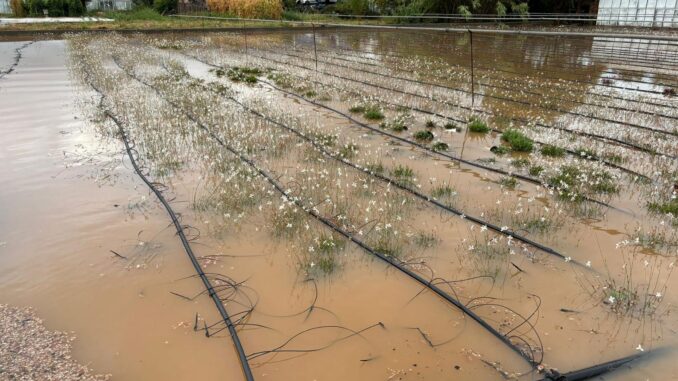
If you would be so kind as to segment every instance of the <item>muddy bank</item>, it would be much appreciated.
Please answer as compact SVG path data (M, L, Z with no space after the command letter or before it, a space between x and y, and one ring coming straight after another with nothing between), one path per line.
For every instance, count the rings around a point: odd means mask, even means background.
M0 380L74 380L93 381L108 380L111 375L101 375L95 374L85 365L79 363L73 358L71 353L72 347L71 343L76 337L63 332L49 331L31 309L14 307L0 304Z

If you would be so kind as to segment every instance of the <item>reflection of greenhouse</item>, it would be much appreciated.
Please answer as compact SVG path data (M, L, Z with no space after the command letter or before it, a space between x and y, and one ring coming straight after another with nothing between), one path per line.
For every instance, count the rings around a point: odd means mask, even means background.
M653 27L678 27L678 0L600 0L598 9L597 24L602 25L636 26Z

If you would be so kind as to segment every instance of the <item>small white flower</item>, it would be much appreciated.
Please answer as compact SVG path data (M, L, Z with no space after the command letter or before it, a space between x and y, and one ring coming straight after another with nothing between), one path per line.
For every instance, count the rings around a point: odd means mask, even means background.
M593 266L591 265L591 261L590 260L586 262L586 266L589 267Z
M635 349L638 351L643 352L644 352L644 349L640 343Z
M608 301L610 304L614 304L616 302L616 298L613 296L609 296Z
M565 262L569 262L573 259L572 258L568 256L569 257L565 257Z
M486 225L483 225L480 229L481 232L484 232L488 229Z
M661 292L657 292L655 295L656 298L660 298L662 297L662 293Z

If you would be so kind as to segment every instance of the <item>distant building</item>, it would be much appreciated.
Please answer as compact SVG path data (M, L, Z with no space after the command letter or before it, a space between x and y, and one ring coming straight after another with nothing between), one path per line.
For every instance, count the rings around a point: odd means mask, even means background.
M600 0L598 6L597 21L597 25L633 26L648 27L678 27L678 0Z

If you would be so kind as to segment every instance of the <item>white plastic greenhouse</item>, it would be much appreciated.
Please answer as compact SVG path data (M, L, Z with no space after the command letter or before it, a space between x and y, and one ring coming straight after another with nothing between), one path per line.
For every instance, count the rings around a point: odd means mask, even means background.
M597 22L598 25L639 26L646 27L678 27L678 0L600 0L598 11Z

